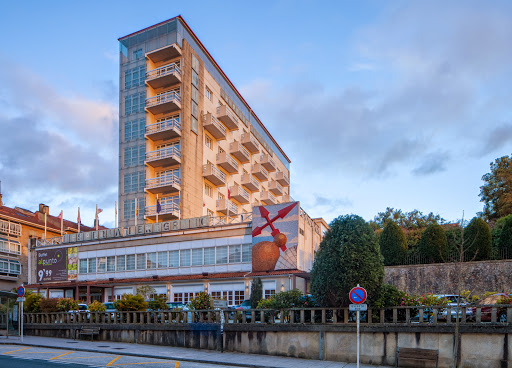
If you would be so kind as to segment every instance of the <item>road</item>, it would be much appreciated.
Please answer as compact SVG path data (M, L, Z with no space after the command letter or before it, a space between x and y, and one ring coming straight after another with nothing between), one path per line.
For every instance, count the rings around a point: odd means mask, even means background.
M216 365L192 362L181 362L173 360L158 359L111 354L76 351L69 349L62 349L31 347L16 345L0 345L0 367L33 368L60 367L64 364L79 368L102 367L128 367L134 365L138 367L144 368L219 368L220 366ZM222 366L228 368L236 368L233 366Z

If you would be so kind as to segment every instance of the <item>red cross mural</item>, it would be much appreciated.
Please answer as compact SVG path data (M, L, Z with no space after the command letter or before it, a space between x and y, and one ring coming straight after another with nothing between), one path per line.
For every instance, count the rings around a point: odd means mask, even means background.
M262 230L269 226L270 226L272 230L271 235L275 238L277 234L281 234L280 233L279 229L275 228L273 224L277 219L284 219L293 209L297 204L296 202L278 211L278 214L274 218L270 219L269 216L270 212L262 206L259 207L260 215L268 221L265 225L256 227L252 232L252 236L255 237L261 234ZM280 246L281 250L286 251L286 243Z

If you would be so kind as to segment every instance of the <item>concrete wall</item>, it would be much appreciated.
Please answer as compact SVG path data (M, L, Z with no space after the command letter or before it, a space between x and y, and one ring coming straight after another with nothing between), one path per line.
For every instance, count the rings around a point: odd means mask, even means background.
M419 265L397 266L385 267L385 282L393 285L402 290L416 294L430 293L441 294L457 293L457 283L458 275L461 274L461 290L469 290L474 294L481 294L487 291L500 292L512 292L512 260L467 262L460 265L452 263Z

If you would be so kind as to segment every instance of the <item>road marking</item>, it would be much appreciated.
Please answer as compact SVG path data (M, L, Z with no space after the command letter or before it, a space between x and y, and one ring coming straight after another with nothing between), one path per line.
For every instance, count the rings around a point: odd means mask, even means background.
M112 366L118 366L131 365L150 364L157 364L172 363L172 361L155 361L151 362L142 362L130 363L126 363L112 364ZM179 366L179 362L176 362L175 367L176 368L180 367Z
M10 353L26 350L31 348L29 347L25 348L20 349L7 352L1 354L10 354Z
M23 354L53 354L62 352L60 351L48 351L46 352L27 352Z
M175 364L175 368L179 368L179 362L176 362Z
M112 366L114 362L115 362L121 358L121 356L118 356L115 358L110 362L105 366Z
M48 359L50 360L54 360L59 358L63 356L65 356L69 354L71 354L74 352L69 352L62 354L55 357Z
M71 359L73 360L78 359L84 359L101 358L107 358L113 354L105 354L107 355L99 356L82 357L81 357L62 358L62 360Z

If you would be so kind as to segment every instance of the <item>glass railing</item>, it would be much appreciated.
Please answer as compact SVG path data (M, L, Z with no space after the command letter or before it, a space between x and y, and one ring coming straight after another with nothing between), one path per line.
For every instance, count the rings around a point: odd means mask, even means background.
M152 124L146 126L146 133L147 135L156 133L173 129L175 129L181 132L181 125L180 118L178 117L174 117Z
M180 158L181 156L181 151L175 146L171 146L173 147L168 147L161 149L149 152L146 153L146 161L152 161L171 157Z
M181 97L179 92L175 91L169 91L169 92L159 95L152 97L146 99L146 107L150 107L169 102L173 101L181 103Z
M172 63L146 72L146 80L150 80L165 76L171 74L176 74L180 76L181 76L181 70L178 63Z

